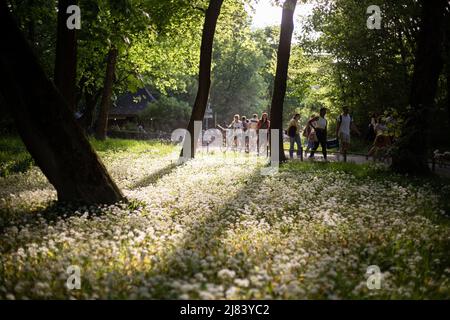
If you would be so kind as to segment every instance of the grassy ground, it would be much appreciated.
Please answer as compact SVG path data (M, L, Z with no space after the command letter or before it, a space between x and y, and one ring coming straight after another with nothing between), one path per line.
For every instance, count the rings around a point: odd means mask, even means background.
M68 205L55 205L56 193L35 166L22 173L12 173L0 179L0 298L13 299L36 298L192 298L208 299L275 298L361 299L450 298L450 233L449 212L450 182L442 178L413 179L395 175L379 166L335 163L311 163L289 162L273 176L260 175L265 163L250 156L234 154L199 155L198 159L177 167L174 163L178 152L171 146L157 143L108 140L94 145L112 176L131 201L110 206L74 208ZM81 290L69 290L66 286L68 266L79 266L81 278ZM366 270L371 264L380 267L380 290L368 290Z
M0 137L0 177L5 177L12 173L25 172L31 168L34 162L30 155L27 151L20 138L16 137Z

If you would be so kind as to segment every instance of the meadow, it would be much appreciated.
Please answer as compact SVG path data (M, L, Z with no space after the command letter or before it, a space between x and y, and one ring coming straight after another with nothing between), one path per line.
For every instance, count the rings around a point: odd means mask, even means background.
M104 142L91 141L108 170L129 201L107 206L83 206L56 202L56 192L33 162L17 138L2 138L0 193L0 299L285 299L450 299L450 201L450 181L437 177L417 178L395 175L383 166L371 163L360 165L338 163L290 162L281 166L279 172L271 176L261 175L260 169L266 167L265 159L237 153L200 154L198 158L177 166L178 147L155 141L144 142L109 139ZM81 277L81 288L71 290L66 286L69 266L79 267ZM369 266L377 266L380 271L380 289L370 289L367 284Z

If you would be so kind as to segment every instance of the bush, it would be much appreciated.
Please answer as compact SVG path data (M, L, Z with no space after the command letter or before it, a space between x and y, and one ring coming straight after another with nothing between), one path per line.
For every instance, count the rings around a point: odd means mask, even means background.
M175 129L180 128L184 128L187 124L190 115L191 109L188 103L184 102L172 97L161 96L159 100L155 102L149 103L146 109L141 112L139 116L139 120L145 128L156 131L158 130L167 132L171 132Z

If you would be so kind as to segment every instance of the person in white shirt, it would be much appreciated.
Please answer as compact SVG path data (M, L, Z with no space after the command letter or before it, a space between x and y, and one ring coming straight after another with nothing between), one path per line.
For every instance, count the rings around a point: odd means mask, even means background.
M232 143L234 144L233 148L237 148L239 144L239 140L238 136L240 135L243 128L243 124L241 120L240 121L240 117L237 113L234 117L234 119L230 125L229 124L228 129L232 129L233 131L234 138L233 139L234 142Z
M309 158L314 158L315 150L316 152L320 144L322 148L322 153L325 161L327 161L327 121L325 117L327 112L327 108L320 108L320 116L309 120L308 124L313 128L316 134L318 140L315 145L310 154Z
M250 120L250 124L249 128L254 130L256 131L258 129L258 125L259 119L257 114L253 114L252 120L251 118Z
M339 116L337 124L336 135L339 139L340 147L340 152L344 157L344 162L348 161L347 160L347 154L350 144L351 130L353 130L359 135L361 134L354 124L351 116L349 112L348 106L343 108L343 113Z
M227 127L229 128L237 130L238 129L243 129L243 127L242 123L238 114L237 113L234 117L234 119L230 125Z

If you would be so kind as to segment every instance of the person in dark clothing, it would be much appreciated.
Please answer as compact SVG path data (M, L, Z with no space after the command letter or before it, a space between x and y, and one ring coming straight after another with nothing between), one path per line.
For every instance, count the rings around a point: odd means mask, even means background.
M308 124L315 130L318 141L316 143L310 154L309 158L314 158L314 155L320 145L322 148L322 153L325 161L327 161L327 121L325 117L327 112L327 108L320 108L320 116L309 120Z

